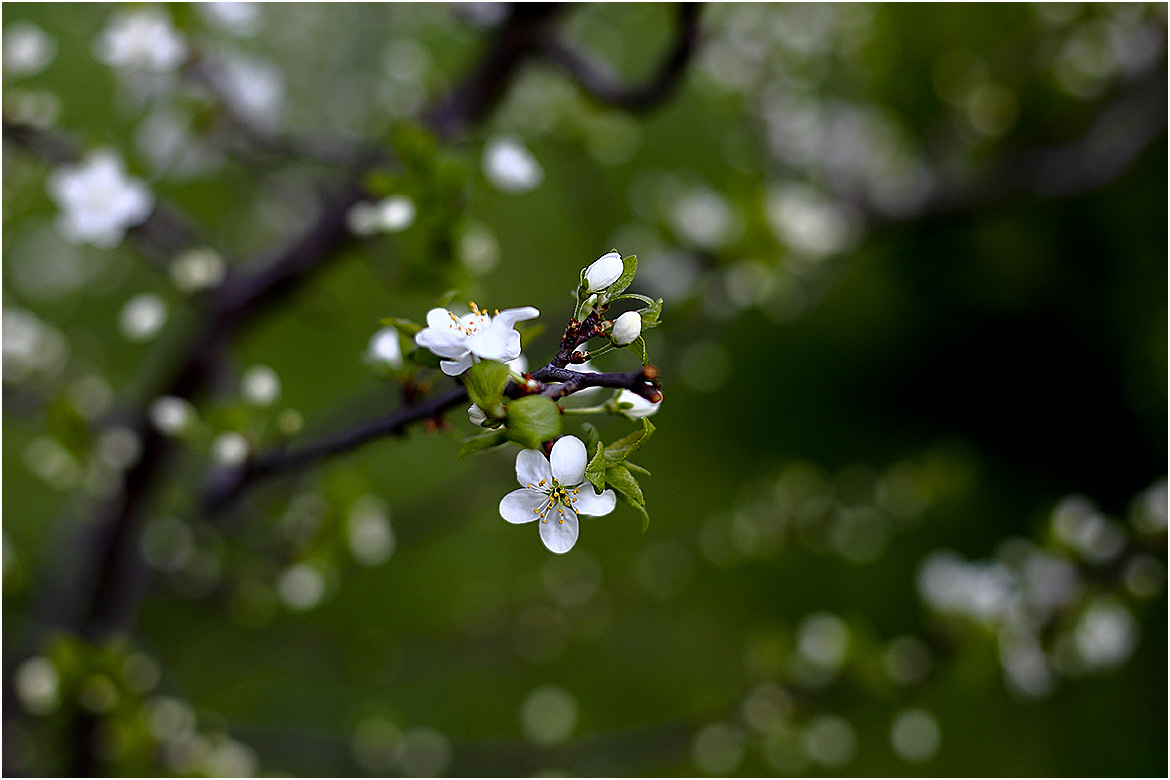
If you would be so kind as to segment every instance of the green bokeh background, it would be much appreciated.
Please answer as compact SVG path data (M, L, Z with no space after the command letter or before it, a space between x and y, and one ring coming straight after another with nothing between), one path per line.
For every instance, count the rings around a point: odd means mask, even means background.
M632 116L596 106L567 85L563 72L534 63L487 124L442 150L471 177L466 215L498 240L498 265L480 277L427 252L418 227L351 248L245 333L234 350L235 369L266 363L281 376L281 406L302 412L308 437L397 407L398 395L362 358L382 316L419 319L449 285L487 307L537 306L546 329L525 351L534 367L552 356L579 269L627 236L651 236L656 246L617 245L650 265L682 240L644 186L650 173L704 184L728 201L745 225L740 240L698 256L702 272L691 294L666 300L662 325L648 342L666 394L641 461L651 525L644 536L632 510L584 521L576 549L553 558L530 527L504 524L495 507L513 484L514 447L454 461L458 438L473 431L459 410L448 415L454 431L381 440L306 474L266 484L226 521L204 527L221 564L215 587L192 599L164 575L155 576L130 641L163 669L158 691L190 701L206 728L225 732L255 749L261 771L313 776L364 773L350 746L356 726L369 717L440 731L451 745L450 774L695 775L694 734L712 722L738 723L740 702L763 679L788 686L797 724L827 713L848 719L858 736L853 759L839 768L805 764L802 772L859 775L1154 775L1166 774L1166 595L1126 601L1141 630L1135 653L1119 670L1063 681L1044 699L1024 700L1006 690L993 631L931 614L915 586L919 563L940 547L982 560L1014 536L1049 545L1049 514L1061 497L1083 493L1116 518L1166 472L1166 129L1116 178L1071 197L1002 196L942 214L868 221L864 236L812 276L801 310L777 296L745 308L718 303L724 270L745 259L783 273L793 254L769 232L762 199L770 184L807 175L767 155L755 89L721 90L696 63L677 94L656 112ZM793 57L788 67L814 69L812 98L882 105L923 147L958 148L976 168L1038 146L1073 142L1126 84L1120 77L1089 98L1070 95L1032 62L1078 25L1109 17L1107 8L1072 10L1061 24L1045 24L1029 6L870 6L859 56ZM289 132L332 128L320 102L330 90L365 90L378 79L386 40L414 39L429 56L425 94L442 95L474 61L485 37L444 6L267 6L260 35L231 43L286 67ZM5 144L4 306L25 308L60 330L70 345L69 378L96 371L118 395L134 395L156 344L132 344L118 333L118 312L132 294L157 292L179 323L193 305L138 259L129 243L116 251L84 250L109 267L85 284L56 296L32 296L11 281L15 265L38 262L21 237L50 223L56 211L43 188L47 166ZM4 379L5 673L25 655L29 610L42 578L54 579L58 546L86 507L86 494L49 489L21 456L35 437L58 434L46 410L67 383L28 388ZM25 85L60 97L59 125L88 147L118 147L137 175L150 176L132 140L145 112L128 107L90 43L113 11L105 6L5 4L4 26L28 18L58 39L56 59ZM287 202L325 168L260 158L230 160L222 170L187 181L151 179L153 191L183 209L236 264L296 236L298 223L258 220L260 202ZM880 556L858 563L836 553L828 526L782 518L772 488L795 465L819 477L814 491L840 506L881 506L879 483L900 463L924 479L929 502L915 518L886 521ZM975 53L1018 97L1018 120L1002 137L963 146L931 78L941 55L957 49ZM566 29L632 79L650 72L671 35L670 7L638 4L571 10ZM824 687L793 682L792 655L800 620L820 611L836 614L850 627L849 653L841 673ZM354 498L372 493L388 503L398 546L386 564L362 568L345 551L345 518ZM495 190L478 169L483 141L501 131L522 136L545 172L541 186L522 195ZM544 748L526 739L521 713L527 695L544 684L567 690L577 702L577 724L564 744ZM5 766L32 773L64 771L71 746L55 740L50 716L6 728ZM908 706L931 711L943 735L938 753L922 765L903 762L889 744L890 721ZM301 557L327 567L328 597L306 613L280 607L271 588L281 568ZM921 684L898 687L880 671L887 641L906 634L930 637L934 670ZM206 454L194 446L170 470L156 510L200 523L191 505ZM278 539L289 496L318 492L328 504L314 543L298 552ZM634 153L613 164L597 160L588 128L608 124L639 139ZM179 28L204 41L217 35L190 7L167 6ZM705 42L725 39L738 6L706 9ZM399 126L371 108L357 130L390 146ZM752 736L734 774L777 773ZM1123 6L1161 32L1159 69L1165 74L1165 7ZM198 400L202 412L244 407L230 384ZM267 587L272 609L239 607L240 581ZM782 530L760 544L743 540L753 512ZM600 423L607 442L631 429L617 419ZM628 353L598 364L615 371L635 365ZM1165 569L1165 534L1148 542ZM1093 587L1109 588L1107 573L1092 573ZM108 772L142 771L128 759ZM307 44L289 30L314 30Z

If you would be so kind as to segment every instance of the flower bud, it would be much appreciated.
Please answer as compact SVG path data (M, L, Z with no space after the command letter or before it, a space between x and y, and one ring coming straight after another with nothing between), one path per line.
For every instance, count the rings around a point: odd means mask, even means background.
M611 251L592 263L585 271L585 276L588 292L596 292L606 289L616 281L623 274L624 264L620 255L615 251Z
M641 332L642 324L641 315L637 312L630 311L619 316L613 325L612 336L615 343L619 345L629 344L638 338Z

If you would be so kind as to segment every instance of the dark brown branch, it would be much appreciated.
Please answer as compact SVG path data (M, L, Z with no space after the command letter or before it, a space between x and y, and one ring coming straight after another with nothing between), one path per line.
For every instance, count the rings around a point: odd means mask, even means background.
M648 365L633 371L621 373L594 373L578 372L555 366L551 364L531 374L533 378L544 383L552 383L541 389L540 394L553 399L559 399L588 388L602 388L625 389L635 393L653 403L659 403L662 399L661 389L657 381L658 371L654 365Z
M457 136L469 127L486 117L494 108L504 94L508 85L518 72L521 64L541 48L541 39L551 21L564 7L557 4L545 3L515 3L510 8L509 17L497 32L488 50L468 77L441 102L428 113L425 123L440 137L449 139Z
M549 58L564 68L584 91L601 103L634 111L641 111L655 107L669 98L681 83L688 64L698 46L700 3L678 3L676 34L671 48L663 59L656 73L643 84L630 86L617 80L606 65L592 60L569 45L559 36L551 33L542 40L542 48Z
M411 424L431 420L438 420L447 411L468 401L466 389L460 386L426 402L407 406L391 414L363 422L294 449L279 449L268 452L237 469L227 469L213 473L204 491L204 505L208 512L219 511L253 485L270 477L303 469L331 457L351 452L370 442L383 437L404 435Z

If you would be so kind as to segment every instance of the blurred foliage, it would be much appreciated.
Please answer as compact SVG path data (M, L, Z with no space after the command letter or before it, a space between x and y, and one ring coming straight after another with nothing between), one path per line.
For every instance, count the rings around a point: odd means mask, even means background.
M1167 314L1166 5L713 5L703 9L700 46L677 93L655 111L636 115L591 100L564 69L534 57L487 121L449 144L423 130L423 111L460 82L508 11L498 5L171 5L154 7L199 59L226 68L227 92L189 68L155 73L104 65L98 42L132 6L6 3L4 18L4 120L67 133L85 149L114 148L157 198L181 210L219 254L144 262L134 238L110 250L67 242L46 184L54 166L12 143L4 151L4 762L6 774L66 774L76 764L78 722L103 774L699 775L1166 775L1166 548ZM386 316L419 321L445 290L496 308L536 305L546 329L524 348L532 368L553 355L581 268L612 247L639 258L632 291L663 299L663 325L644 336L665 388L654 436L638 454L650 528L632 506L583 522L578 546L559 557L497 515L499 498L514 487L512 447L457 460L458 440L475 430L458 409L447 416L454 433L416 429L258 488L227 516L203 517L196 500L209 461L318 435L396 408L403 378L366 354ZM65 579L85 550L68 548L92 504L116 492L141 443L115 420L122 402L149 403L177 339L201 313L190 275L245 269L299 236L316 211L321 183L342 180L332 147L368 145L394 157L364 176L373 196L410 199L410 219L370 231L242 334L220 379L170 429L182 445L153 490L139 545L150 572L146 599L132 632L98 644L34 630L42 585ZM602 4L567 8L557 22L564 38L633 83L653 72L675 25L669 5ZM600 370L630 370L636 358L622 349L597 359ZM628 434L629 421L599 420L603 442Z

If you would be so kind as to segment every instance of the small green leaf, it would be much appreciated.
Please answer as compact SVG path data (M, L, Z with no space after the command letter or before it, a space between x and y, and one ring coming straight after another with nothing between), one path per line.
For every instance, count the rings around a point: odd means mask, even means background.
M617 492L616 495L622 502L634 508L642 517L642 532L645 533L648 528L650 520L644 505L638 503L632 498L621 492Z
M409 320L393 317L381 318L381 324L396 328L399 332L408 337L414 337L423 327Z
M459 290L451 289L442 294L437 301L437 306L443 308L447 308L450 303L459 295Z
M502 402L504 390L509 380L510 371L505 364L494 361L484 360L471 366L466 373L465 385L471 401L479 406L488 416L499 417L504 413Z
M503 443L506 439L504 431L499 429L485 431L473 435L462 440L458 451L455 457L458 460L477 452Z
M623 272L617 280L605 290L605 295L608 300L612 300L616 296L624 292L632 282L636 272L637 264L637 260L636 255L631 255L623 258Z
M656 301L651 302L651 305L646 309L641 311L642 327L643 331L657 326L660 322L660 318L663 301L661 298Z
M624 462L627 458L643 446L645 442L654 431L654 427L646 417L641 418L643 430L635 432L623 438L608 445L605 449L607 463L612 465Z
M527 448L538 449L543 442L560 435L562 428L562 417L555 403L546 397L533 395L511 401L506 407L506 429L508 438Z
M599 440L595 446L595 454L588 464L585 471L585 476L599 493L604 489L606 469L605 456L602 444Z
M648 357L645 342L642 336L640 336L626 347L626 348L631 350L639 359L643 365L646 365L648 361Z
M624 293L610 299L611 304L625 300L636 300L651 307L655 305L655 300L644 295L632 293ZM661 305L661 298L657 303L660 311Z
M629 470L622 464L607 467L605 474L605 482L619 492L631 497L640 505L645 505L645 500L640 486Z

